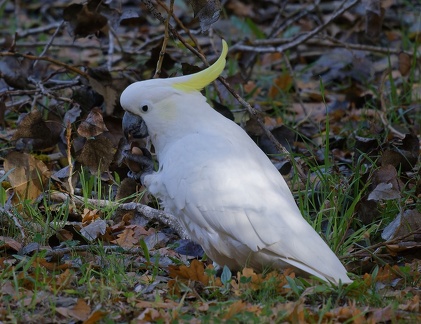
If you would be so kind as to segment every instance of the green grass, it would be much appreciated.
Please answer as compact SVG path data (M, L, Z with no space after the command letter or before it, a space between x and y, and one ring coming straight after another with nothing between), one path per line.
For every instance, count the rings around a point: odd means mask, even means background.
M20 200L11 207L8 201L10 189L6 174L0 177L0 205L8 210L0 214L1 236L19 241L25 249L18 250L0 241L0 321L6 323L24 323L47 322L66 323L86 320L62 314L73 309L77 300L87 304L91 315L96 309L105 312L100 323L127 323L139 321L184 323L189 321L239 323L301 322L316 323L369 321L372 313L390 307L391 317L384 322L418 322L421 316L409 306L416 305L421 281L419 261L403 257L395 258L382 246L370 247L382 241L381 230L404 209L421 209L414 184L420 183L419 163L407 177L399 168L398 173L408 178L400 199L378 202L378 217L367 222L359 217L359 206L367 197L374 174L379 167L381 154L390 144L391 132L375 114L383 109L388 124L408 130L421 123L420 114L415 114L421 98L414 98L415 89L419 84L419 58L413 55L409 75L404 77L388 74L384 86L385 107L380 107L378 100L379 77L357 84L356 93L348 93L351 80L347 77L324 84L322 76L317 88L307 89L326 108L319 124L311 118L297 123L291 107L304 92L290 84L269 99L268 93L277 77L291 73L280 56L271 58L270 54L256 54L257 62L250 71L242 71L244 62L247 67L247 53L237 50L229 54L225 76L233 77L233 86L244 98L262 111L262 117L278 118L299 137L288 181L302 214L346 265L353 270L353 284L334 286L314 279L282 275L269 269L263 274L235 272L225 267L221 272L211 268L204 269L210 282L169 277L168 258L178 265L184 264L186 260L173 252L175 237L168 233L170 240L164 248L149 249L144 239L140 238L133 248L107 249L108 239L116 237L126 225L117 226L122 216L116 217L117 205L98 206L95 200L114 199L115 190L121 183L117 172L113 173L113 180L105 181L83 168L75 171L76 194L82 197L83 204L75 209L70 200L60 203L52 203L50 194L59 188L49 181L43 195L36 201ZM62 255L56 255L47 247L55 234L77 216L81 217L84 208L98 211L96 215L106 221L109 237L86 242L75 236L61 243L60 248L68 250ZM45 54L70 64L98 66L107 58L100 47L86 55L83 50L74 54L70 48L57 49L53 47ZM249 18L236 17L235 13L226 13L226 17L241 34L248 36L229 35L233 44L241 40L248 45L248 39L264 39L268 28ZM36 105L41 106L45 118L49 109L66 110L72 106L67 101L56 106L56 98L37 95L40 99L26 106L9 108L3 122L10 128L15 128L17 119ZM332 95L359 96L364 92L372 93L373 99L356 109L361 114L352 116L353 108L344 109L343 115L327 111ZM148 49L136 44L144 51L140 63L138 55L114 62L113 72L134 76L149 76L149 71L142 65L149 57ZM294 78L310 86L315 84L308 77L317 67L315 55L307 59L304 52L293 50L285 54L292 60L298 55ZM6 2L0 5L0 17L11 23L5 26L11 36L18 27L43 26L42 16L36 13L36 22L24 20L26 7L19 11L26 26L19 26L15 16L6 11ZM375 139L379 152L352 151L356 141L355 136ZM402 49L415 51L419 46L418 40L403 26L401 44ZM344 143L339 150L353 157L341 160L332 151L334 137L342 138ZM256 86L247 94L243 82L235 79L244 72L251 72L246 78ZM285 37L297 35L304 25L293 24L282 32ZM222 95L223 102L236 112L245 109ZM2 138L0 144L1 154L13 148L12 143ZM170 39L171 56L182 63L183 59ZM211 87L206 87L206 97L219 100L218 93ZM51 39L50 33L43 33L30 39L45 42ZM72 80L72 73L57 73L57 79ZM162 232L168 230L152 221L148 226ZM71 98L71 88L54 94ZM128 67L142 66L142 70L133 75ZM302 96L304 103L315 103L316 99ZM303 170L306 178L300 179L297 171L299 165ZM125 34L121 39L123 47L129 47ZM393 261L399 261L399 267L385 266ZM243 125L249 117L245 112L240 119ZM167 74L180 71L177 64ZM150 24L151 38L156 26ZM35 52L43 51L42 47L33 48ZM392 32L396 32L394 25L388 25ZM389 67L394 68L389 54ZM9 100L7 93L0 99ZM417 256L410 249L409 256ZM14 50L19 52L23 49L18 46ZM215 50L203 48L213 54ZM189 52L182 46L185 55Z

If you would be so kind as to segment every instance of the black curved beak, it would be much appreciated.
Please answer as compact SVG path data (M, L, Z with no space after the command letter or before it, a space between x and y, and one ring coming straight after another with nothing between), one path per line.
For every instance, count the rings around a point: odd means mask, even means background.
M147 136L148 136L148 132L146 124L142 118L129 112L125 112L123 117L122 124L124 134L127 139L129 139L129 137L138 138L143 138Z

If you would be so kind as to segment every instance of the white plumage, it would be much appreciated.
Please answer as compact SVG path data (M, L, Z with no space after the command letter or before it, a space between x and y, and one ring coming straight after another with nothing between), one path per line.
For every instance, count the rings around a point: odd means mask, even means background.
M219 60L211 67L195 75L166 79L157 79L137 82L129 86L121 95L121 105L126 111L127 117L140 116L145 122L159 161L159 170L143 176L144 184L152 194L161 200L165 210L178 217L192 239L200 243L208 256L221 266L226 265L232 269L248 266L260 270L270 266L276 268L294 267L304 272L334 283L351 283L344 267L327 245L302 216L284 179L268 158L239 126L221 115L209 106L199 90L218 76L224 67L227 48L224 42L224 50Z

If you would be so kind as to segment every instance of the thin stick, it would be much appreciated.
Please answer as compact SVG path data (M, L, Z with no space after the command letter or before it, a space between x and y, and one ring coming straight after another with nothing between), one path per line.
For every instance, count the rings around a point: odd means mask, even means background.
M187 233L184 228L175 216L164 211L155 209L143 204L131 202L132 203L124 203L114 202L109 200L99 199L88 199L86 203L99 207L103 207L116 206L118 211L120 210L129 211L135 210L138 213L144 217L150 220L156 220L170 227L175 230L180 237L184 239L189 239L189 235ZM69 197L69 194L64 193L60 192L53 192L50 196L50 201L60 202L68 201L70 197L72 202L74 202L75 206L80 208L85 206L85 200L83 197L75 195Z
M52 44L59 31L63 25L64 24L64 20L62 20L60 24L57 27L55 31L50 39L44 48L42 52L42 53L38 56L43 57L48 50ZM33 67L35 67L38 62L38 60L37 60L33 63Z
M183 30L190 38L194 43L196 46L200 54L201 53L203 56L203 51L197 39L192 33L190 29L186 27L180 19L172 12L172 16L175 21L179 27L183 29ZM170 13L170 9L166 6L165 2L161 1L162 0L157 0L158 4L163 8L169 13Z
M0 52L0 57L7 57L7 56L19 58L24 58L37 61L38 60L47 61L58 66L64 67L68 70L73 72L86 78L88 78L88 74L79 69L75 67L62 62L49 57L43 56L37 56L28 54L24 54L11 52Z
M169 22L172 16L173 12L173 10L174 0L170 0L170 7L168 13L167 18L165 21L165 28L164 37L161 50L159 54L159 58L157 64L155 73L153 77L154 78L159 78L160 75L162 71L162 66L169 38Z
M69 169L69 173L67 181L68 181L69 191L69 201L73 210L77 209L73 198L74 196L74 189L72 181L73 177L73 165L71 151L71 135L72 131L70 121L66 126L66 134L67 150L66 150Z
M186 48L188 48L191 52L197 56L208 66L209 64L206 59L205 56L198 51L186 41L170 23L168 23L168 28L174 36L178 38ZM160 13L159 13L150 0L142 0L145 5L152 15L162 23L165 24L165 17L164 19Z

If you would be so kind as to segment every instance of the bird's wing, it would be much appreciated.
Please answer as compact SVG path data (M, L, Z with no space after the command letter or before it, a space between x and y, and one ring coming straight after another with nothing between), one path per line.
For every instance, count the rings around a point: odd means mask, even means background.
M189 218L188 222L200 228L200 234L207 231L219 234L223 237L230 237L249 247L251 251L273 254L284 261L310 273L325 273L325 277L341 271L345 274L345 269L331 250L302 216L287 185L269 159L248 139L233 143L231 138L195 134L172 146L165 156L162 162L159 182L164 185L167 197L164 202L176 215L179 210Z

